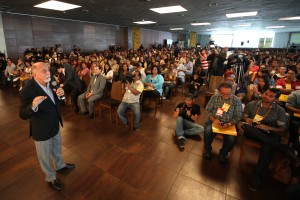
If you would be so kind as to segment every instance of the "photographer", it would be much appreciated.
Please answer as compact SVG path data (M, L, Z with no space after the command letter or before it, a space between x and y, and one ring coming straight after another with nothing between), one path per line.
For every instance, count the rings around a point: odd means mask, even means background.
M262 94L262 100L253 101L247 104L244 111L244 119L246 123L244 126L244 133L246 138L260 142L262 146L261 147L258 162L256 166L254 171L254 175L250 183L249 189L253 191L257 191L262 184L262 180L265 176L267 172L268 168L273 156L274 149L285 151L279 147L285 147L280 145L281 135L285 132L286 128L286 118L285 111L283 108L276 104L276 102L281 94L279 90L274 88L269 88L266 92Z
M196 123L195 123L198 119L201 114L199 105L194 103L194 98L193 94L187 93L185 96L185 101L177 105L174 114L173 112L173 117L176 118L176 135L178 139L178 145L180 149L184 149L185 143L185 135L199 135L204 130L203 127Z
M118 108L118 115L119 117L125 125L128 125L128 120L126 115L126 111L127 109L131 109L133 111L134 115L134 130L138 131L139 129L139 123L141 114L140 109L140 104L139 99L140 101L140 96L144 89L144 84L140 81L141 77L141 73L139 72L134 72L132 76L132 80L128 80L129 78L125 79L123 83L124 87L122 89L123 94L124 92L124 96L121 103Z

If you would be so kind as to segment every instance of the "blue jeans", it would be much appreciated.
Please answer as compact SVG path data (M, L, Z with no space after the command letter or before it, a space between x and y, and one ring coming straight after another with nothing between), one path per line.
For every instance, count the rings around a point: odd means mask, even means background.
M118 108L118 115L120 119L121 119L124 124L127 124L128 122L128 120L126 115L126 111L127 109L131 109L133 111L134 115L134 128L139 128L139 123L141 114L140 111L140 104L138 103L127 103L122 101Z
M205 130L204 129L204 128L198 124L195 123L188 120L183 119L181 116L178 116L176 120L176 134L178 138L180 137L184 137L184 135L198 135Z
M222 148L221 148L219 153L220 157L226 158L228 154L233 148L236 142L237 138L238 137L234 136L223 134L223 143ZM212 123L213 122L210 121L206 122L206 125L204 133L204 138L205 152L207 153L211 153L212 149L212 147L211 145L214 139L217 134L212 132Z
M175 85L171 83L167 83L163 85L163 93L164 95L163 96L167 97L169 93L170 89L172 89L174 86ZM172 95L171 93L170 95Z

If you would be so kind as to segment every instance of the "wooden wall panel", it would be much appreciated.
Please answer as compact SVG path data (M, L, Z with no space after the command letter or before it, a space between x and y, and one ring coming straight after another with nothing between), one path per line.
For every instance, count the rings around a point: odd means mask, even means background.
M132 28L110 25L80 22L47 18L2 13L2 18L4 31L4 35L6 42L8 56L12 58L15 62L18 57L23 57L23 53L26 49L35 47L40 48L48 46L51 47L58 43L63 45L64 52L68 53L73 49L74 45L80 47L83 52L88 52L96 50L105 50L109 48L109 45L113 45L120 46L125 49L132 48L133 43L132 38ZM163 39L172 39L174 41L183 36L173 33L141 29L140 30L140 42L145 48L149 48L154 42L163 43Z

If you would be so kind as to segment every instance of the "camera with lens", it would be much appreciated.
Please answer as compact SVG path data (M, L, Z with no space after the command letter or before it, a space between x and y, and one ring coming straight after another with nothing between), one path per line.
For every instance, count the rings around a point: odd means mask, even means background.
M128 75L124 77L121 78L121 82L125 84L125 83L130 82L128 83L132 83L133 79L133 75L131 74L129 75Z

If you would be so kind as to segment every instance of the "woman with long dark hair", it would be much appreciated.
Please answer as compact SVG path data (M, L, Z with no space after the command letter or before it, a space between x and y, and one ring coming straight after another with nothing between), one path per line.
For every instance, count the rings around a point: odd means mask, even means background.
M268 75L267 74L263 74L258 77L258 81L257 85L250 84L248 87L247 94L247 100L248 102L256 100L261 99L261 95L267 91L270 87L269 83L270 79Z

